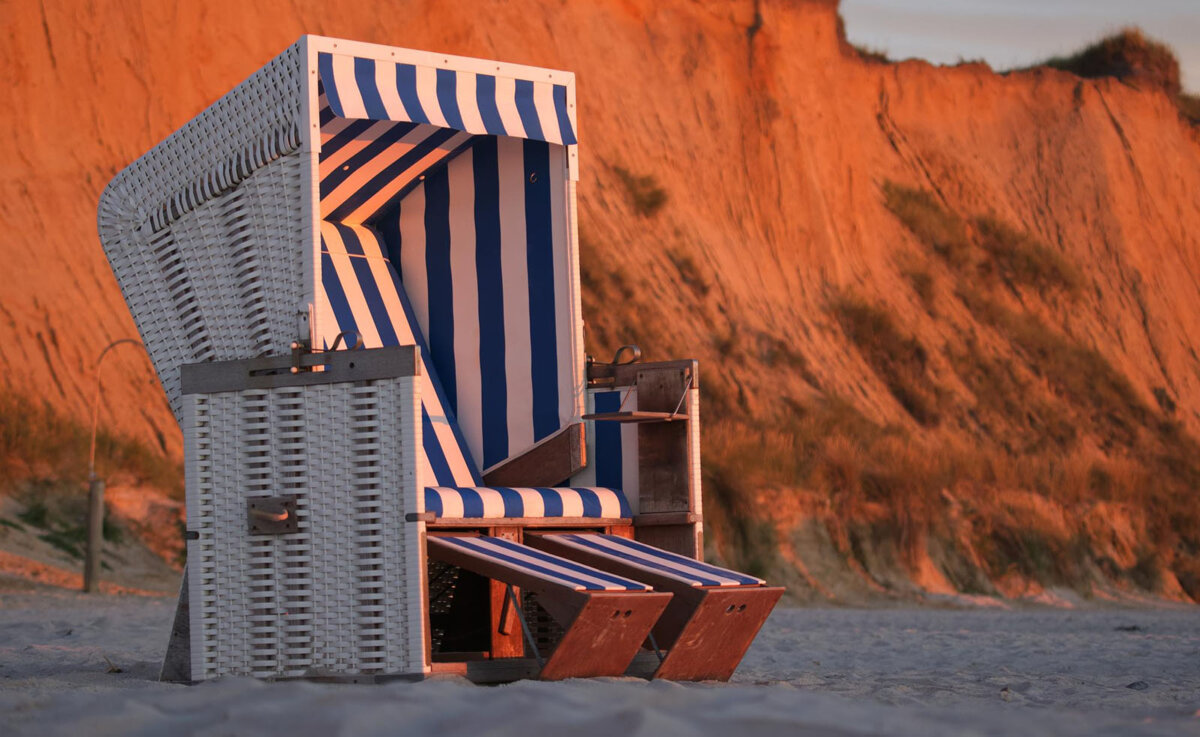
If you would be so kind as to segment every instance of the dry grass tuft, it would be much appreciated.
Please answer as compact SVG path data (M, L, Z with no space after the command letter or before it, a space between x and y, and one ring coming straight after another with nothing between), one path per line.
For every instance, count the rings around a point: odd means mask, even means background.
M41 478L82 485L86 479L91 428L55 411L47 405L34 403L19 394L2 393L0 400L0 486L12 486L26 479ZM132 477L135 483L148 485L164 490L177 500L183 496L183 468L147 445L102 429L97 435L96 464L101 475L123 474Z
M887 180L883 186L886 207L915 235L951 265L960 267L966 265L970 258L970 245L966 224L961 217L943 207L931 193L924 190L906 187Z
M857 297L842 295L833 301L831 309L849 340L857 347L867 362L897 400L921 425L936 426L941 418L939 389L927 376L928 353L915 337L902 333L895 323L890 313Z
M973 220L979 246L992 258L981 264L981 269L992 270L1010 286L1025 285L1041 290L1058 289L1073 293L1078 291L1083 281L1078 269L1061 255L1026 232L1020 231L990 216L981 216Z
M626 190L635 213L644 217L651 217L658 213L668 200L667 192L660 186L652 175L636 175L622 167L615 167L615 171Z

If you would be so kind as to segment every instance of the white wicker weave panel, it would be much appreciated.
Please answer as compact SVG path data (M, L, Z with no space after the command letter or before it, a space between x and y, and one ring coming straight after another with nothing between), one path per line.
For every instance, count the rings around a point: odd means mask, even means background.
M414 379L410 378L186 396L184 412L189 528L200 535L189 543L193 680L226 675L273 677L407 673L425 670L422 598L424 567L421 542L424 524L404 522L405 513L423 511L423 499L416 486L416 449L420 446L419 399ZM248 533L245 506L248 496L296 495L299 532L275 536L252 536Z
M181 364L285 352L301 332L297 321L307 260L311 258L312 229L303 216L304 176L315 153L300 151L305 85L301 45L292 46L116 176L100 196L98 224L101 242L178 419L181 408L177 371Z

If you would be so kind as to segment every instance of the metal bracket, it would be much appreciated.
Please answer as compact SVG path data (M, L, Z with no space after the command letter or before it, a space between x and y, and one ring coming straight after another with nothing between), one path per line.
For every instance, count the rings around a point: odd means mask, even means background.
M274 497L254 497L246 499L248 531L252 535L279 535L298 532L297 501L296 496L276 496Z

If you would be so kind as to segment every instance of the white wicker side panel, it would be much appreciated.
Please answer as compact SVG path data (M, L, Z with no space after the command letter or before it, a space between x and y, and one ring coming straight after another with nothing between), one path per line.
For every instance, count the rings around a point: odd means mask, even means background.
M106 254L177 417L182 409L177 372L181 364L287 352L291 341L304 335L297 318L312 247L312 225L303 221L304 174L314 153L302 151L302 100L307 91L300 45L292 46L116 176L101 195L97 228Z
M189 529L200 534L189 545L193 680L226 675L281 677L407 673L425 671L423 608L423 523L404 522L406 513L423 511L423 500L416 487L416 451L420 442L415 380L409 378L186 396L184 414L187 463ZM246 514L247 497L295 495L299 531L282 535L249 535Z

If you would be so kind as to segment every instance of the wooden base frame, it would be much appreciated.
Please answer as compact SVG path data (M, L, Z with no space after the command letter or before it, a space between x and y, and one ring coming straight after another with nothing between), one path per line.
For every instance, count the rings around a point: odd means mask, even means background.
M784 588L762 586L696 587L668 576L654 573L596 554L557 542L554 534L534 533L526 536L526 544L549 553L652 585L656 591L670 592L673 596L662 616L652 630L657 646L665 655L651 677L675 680L729 680L755 637L784 592Z
M576 677L616 676L623 675L673 598L670 593L644 591L640 592L578 591L565 586L554 585L515 569L465 554L462 549L445 542L434 534L426 538L429 558L452 564L537 595L539 603L564 630L562 638L534 675L547 681ZM470 678L473 670L481 672L480 666L468 664L439 664L438 670L444 671L451 665L457 666ZM527 677L520 668L514 663L514 678Z

